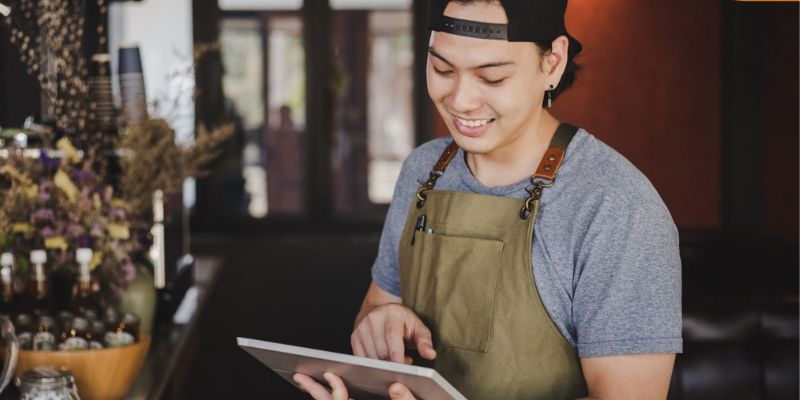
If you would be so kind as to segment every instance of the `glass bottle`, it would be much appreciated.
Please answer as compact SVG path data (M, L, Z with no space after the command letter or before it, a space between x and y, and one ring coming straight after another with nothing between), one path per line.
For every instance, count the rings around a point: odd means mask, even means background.
M21 350L31 350L32 348L33 330L34 332L33 320L29 314L21 313L14 318L14 324L19 345Z
M57 315L57 322L59 326L59 327L63 329L69 325L74 317L74 315L70 312L65 310L61 310Z
M50 298L48 288L48 283L44 267L47 260L47 253L43 250L33 250L30 254L30 260L33 265L33 270L29 287L28 301L29 305L28 309L32 311L35 316L41 316L49 312L50 308Z
M81 316L89 321L90 323L94 321L99 320L97 309L87 309L89 310L85 310Z
M75 315L80 316L86 315L87 311L97 310L97 302L92 289L92 283L89 266L93 256L92 250L88 248L80 248L76 250L76 260L79 265L79 274L71 304L71 310Z
M104 336L104 340L106 347L120 347L132 344L138 341L138 333L139 319L135 314L129 313L125 313L125 315L115 323L111 325L109 317L106 323L106 332Z
M68 329L65 329L62 335L64 339L59 348L66 351L87 350L89 347L89 343L86 337L87 333L89 330L89 324L87 320L80 317L75 317L70 323Z
M17 305L13 281L14 261L14 255L10 252L4 252L0 257L0 289L2 292L0 295L0 314L10 315L16 311Z
M53 351L57 349L57 342L56 331L57 329L55 320L52 317L44 315L39 318L32 342L32 349L35 351Z
M105 331L106 331L105 326L102 321L96 320L90 321L90 328L86 334L86 338L89 344L90 349L101 349L104 347L103 343Z

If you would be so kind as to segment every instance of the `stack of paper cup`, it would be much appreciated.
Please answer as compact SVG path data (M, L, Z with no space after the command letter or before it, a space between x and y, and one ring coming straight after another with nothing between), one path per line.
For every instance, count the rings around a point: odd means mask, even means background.
M110 55L107 53L100 53L92 56L89 72L90 102L90 121L92 128L102 132L110 133L116 131L116 116L113 101L110 62Z
M0 15L7 17L11 12L11 8L1 2L0 3Z
M134 125L143 122L147 117L147 107L143 71L139 48L137 44L121 44L119 50L119 82L123 116L127 125Z

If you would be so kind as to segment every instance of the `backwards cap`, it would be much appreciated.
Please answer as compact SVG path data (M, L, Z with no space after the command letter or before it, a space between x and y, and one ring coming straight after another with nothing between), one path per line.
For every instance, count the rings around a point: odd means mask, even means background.
M560 35L564 35L569 39L570 53L575 54L579 53L582 49L580 42L567 33L564 21L564 16L567 5L567 0L499 0L507 15L508 24L496 24L452 18L444 15L444 11L450 0L431 0L430 30L477 38L515 42L550 42Z

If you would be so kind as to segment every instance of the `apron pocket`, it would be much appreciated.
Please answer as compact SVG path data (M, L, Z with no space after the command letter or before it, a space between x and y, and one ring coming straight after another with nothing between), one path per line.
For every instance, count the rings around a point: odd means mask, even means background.
M487 352L492 323L495 294L499 277L502 253L504 245L502 241L435 234L425 234L417 236L423 243L419 260L422 276L428 277L417 282L420 295L427 298L420 298L418 303L432 321L432 330L443 345L472 351Z

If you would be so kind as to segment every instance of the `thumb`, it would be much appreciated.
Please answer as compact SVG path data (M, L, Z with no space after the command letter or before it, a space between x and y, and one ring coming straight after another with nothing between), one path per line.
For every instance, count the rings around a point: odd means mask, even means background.
M416 344L417 350L422 357L429 360L433 360L436 356L436 352L433 346L431 331L426 327L422 321L417 318L414 325L411 337L412 341Z
M395 383L390 386L389 390L390 400L415 400L415 398L407 388L403 385L399 383Z

